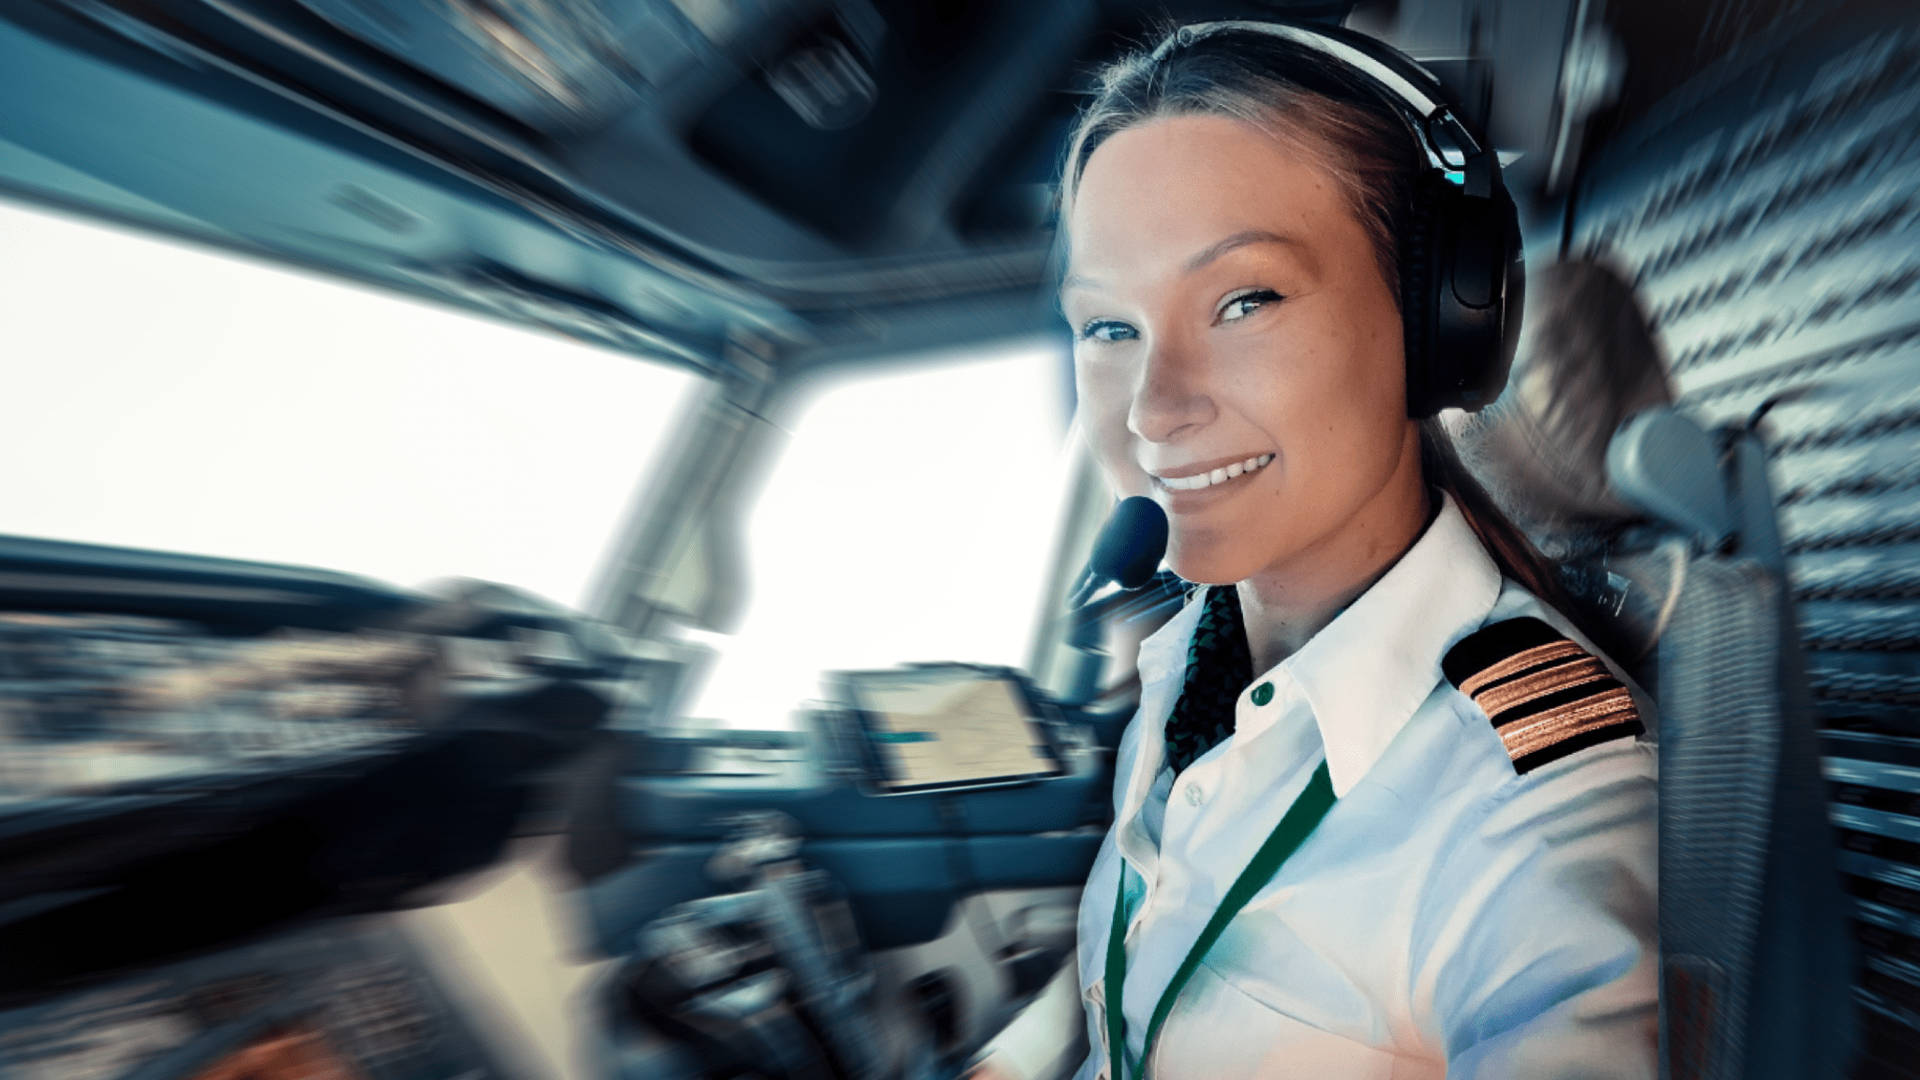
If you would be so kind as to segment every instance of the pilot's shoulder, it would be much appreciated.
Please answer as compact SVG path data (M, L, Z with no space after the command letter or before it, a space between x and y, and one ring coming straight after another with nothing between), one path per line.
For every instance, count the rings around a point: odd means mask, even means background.
M1558 866L1560 857L1601 859L1651 874L1657 819L1657 749L1643 733L1651 724L1631 683L1558 612L1524 592L1518 597L1504 595L1486 621L1450 648L1441 662L1445 678L1459 692L1454 698L1460 719L1479 735L1461 749L1475 759L1469 788L1479 793L1458 837L1463 845L1448 857L1466 866L1500 858L1520 842L1544 854L1540 867Z
M1647 731L1634 693L1597 651L1545 617L1555 613L1535 600L1530 604L1498 606L1489 621L1454 644L1443 657L1442 669L1447 681L1472 702L1474 714L1495 733L1513 772L1523 776L1588 749L1613 743L1619 749Z

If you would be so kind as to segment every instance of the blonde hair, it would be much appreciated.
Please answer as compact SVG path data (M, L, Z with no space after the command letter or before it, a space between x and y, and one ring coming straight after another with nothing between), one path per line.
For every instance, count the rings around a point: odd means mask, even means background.
M1400 243L1412 211L1414 182L1428 162L1381 88L1331 58L1277 36L1255 32L1211 34L1161 53L1138 49L1108 63L1096 72L1095 88L1068 141L1060 171L1056 265L1064 267L1070 239L1067 228L1079 184L1094 151L1117 132L1163 117L1212 114L1241 120L1312 159L1337 180L1371 241L1376 262L1399 311L1406 310L1399 265ZM1448 492L1504 574L1572 618L1574 606L1554 566L1500 509L1458 457L1443 425L1432 417L1420 422L1421 466L1426 481Z

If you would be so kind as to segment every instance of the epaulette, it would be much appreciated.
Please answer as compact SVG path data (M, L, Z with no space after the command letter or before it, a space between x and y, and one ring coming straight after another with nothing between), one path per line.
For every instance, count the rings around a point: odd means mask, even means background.
M1517 772L1524 773L1579 750L1613 739L1638 735L1644 730L1629 691L1596 656L1540 619L1524 617L1491 624L1465 637L1447 652L1442 664L1446 678L1484 710L1501 738Z

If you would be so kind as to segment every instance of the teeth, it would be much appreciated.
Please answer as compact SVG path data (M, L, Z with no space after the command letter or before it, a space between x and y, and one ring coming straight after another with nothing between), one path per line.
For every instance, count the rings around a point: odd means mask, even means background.
M1274 455L1265 454L1222 468L1217 468L1208 473L1182 478L1159 478L1161 484L1172 491L1197 490L1212 486L1254 471L1270 463Z

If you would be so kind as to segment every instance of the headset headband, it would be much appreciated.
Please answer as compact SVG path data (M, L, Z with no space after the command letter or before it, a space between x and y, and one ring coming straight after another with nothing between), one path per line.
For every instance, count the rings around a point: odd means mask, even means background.
M1157 66L1171 52L1213 35L1230 32L1260 33L1280 38L1336 60L1382 88L1390 105L1399 113L1437 171L1462 175L1467 195L1486 199L1502 184L1497 156L1486 151L1460 116L1436 77L1404 54L1343 28L1308 27L1296 24L1248 20L1225 20L1182 26L1159 44L1150 57Z

